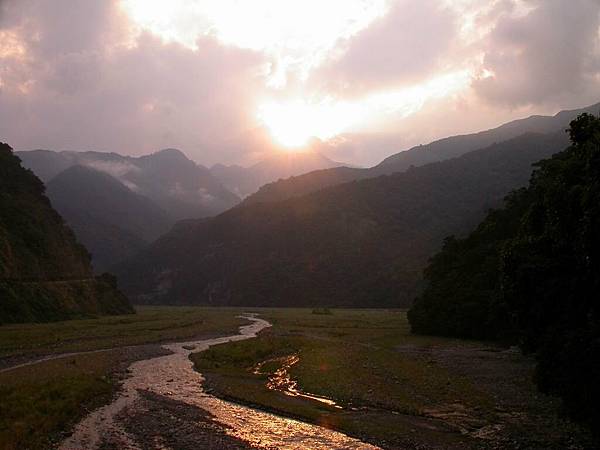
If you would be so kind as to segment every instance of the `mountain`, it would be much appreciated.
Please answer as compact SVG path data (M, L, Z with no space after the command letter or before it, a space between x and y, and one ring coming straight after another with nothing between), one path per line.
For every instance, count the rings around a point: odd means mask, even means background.
M600 113L600 103L597 104L579 109L562 111L553 116L545 116L537 115L522 119L512 121L493 129L472 134L455 136L439 140L426 145L414 147L409 150L398 153L387 158L372 169L372 173L379 174L396 172L406 170L412 165L417 166L432 162L440 161L462 155L462 154L513 138L528 132L539 133L552 133L558 131L564 131L572 120L582 113Z
M45 150L34 150L32 151L26 151L16 152L16 155L21 159L23 166L31 170L39 178L45 183L63 171L76 164L67 152L56 152Z
M181 223L135 258L117 269L117 274L125 289L139 301L159 303L286 306L407 306L419 288L421 271L430 255L438 249L445 235L466 231L482 217L486 209L497 205L510 190L525 184L530 176L532 163L563 148L568 142L563 132L549 135L529 134L453 159L411 169L406 172L343 184L279 202L243 204L211 219Z
M75 165L58 174L47 183L47 194L53 205L74 231L78 239L92 254L93 266L97 272L102 272L111 266L132 256L169 229L174 223L165 212L149 199L132 191L115 178L103 172L83 166Z
M217 164L210 169L211 173L225 186L233 192L243 198L255 192L262 186L268 183L317 170L343 166L342 164L331 160L316 151L312 150L304 152L274 153L267 158L247 168L236 165L228 166Z
M586 422L598 434L600 390L597 381L600 376L600 248L600 118L585 114L572 121L570 131L572 145L564 151L538 163L528 187L510 193L503 208L490 212L479 226L463 239L447 238L442 250L434 256L425 271L427 287L416 300L408 315L414 333L509 341L517 344L537 357L536 381L542 390L562 397L567 411L575 418Z
M32 170L47 182L69 167L77 165L88 167L113 176L132 191L148 198L165 211L173 221L182 219L206 217L225 211L239 202L239 198L226 189L210 172L205 166L197 165L177 149L165 149L150 155L139 157L124 156L114 153L92 152L53 152L46 149L16 153L24 161L24 165Z
M598 113L600 109L600 103L580 109L563 111L553 116L532 116L528 118L513 121L496 128L477 133L450 137L432 142L426 145L420 145L393 155L372 168L362 169L334 168L322 171L309 173L286 180L282 180L265 185L255 194L245 200L252 203L258 202L281 200L295 196L302 195L330 186L345 182L375 177L408 170L412 166L419 166L456 157L466 153L517 137L528 132L541 133L551 133L561 131L567 128L571 120L583 113Z
M0 323L57 320L94 314L116 314L133 312L127 300L116 288L114 280L109 276L93 277L88 253L84 247L77 243L72 231L65 225L61 217L52 207L44 192L44 185L31 171L24 169L8 144L0 144Z

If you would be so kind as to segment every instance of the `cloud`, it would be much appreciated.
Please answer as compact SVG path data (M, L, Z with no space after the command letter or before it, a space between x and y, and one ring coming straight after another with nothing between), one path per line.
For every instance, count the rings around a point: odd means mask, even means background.
M245 5L241 15L232 10L237 1L223 2L180 0L176 9L170 2L151 2L174 15L163 20L166 31L181 31L186 39L170 37L149 26L157 16L144 0L135 1L140 11L148 14L146 27L128 16L119 0L0 0L0 138L21 150L36 148L112 151L132 155L148 154L161 148L177 147L201 164L253 162L278 149L268 125L258 114L267 103L281 104L292 126L305 127L315 122L314 113L290 114L290 105L302 103L327 106L322 126L341 134L320 147L327 156L360 165L374 164L389 154L442 136L473 131L528 114L548 114L563 109L600 101L600 0L389 0L387 8L382 0L337 1L322 7L319 1L289 9L283 0L268 0ZM454 73L461 82L451 82ZM204 14L214 9L212 18Z
M325 80L326 88L354 94L391 87L405 86L416 83L445 68L450 50L454 46L457 35L457 19L453 11L438 0L396 0L386 15L375 21L368 27L350 38L339 43L336 56L314 75L317 80Z
M167 43L147 32L136 34L115 1L80 1L10 0L2 3L1 33L20 45L20 51L0 48L0 136L21 150L38 147L80 150L94 148L131 154L147 153L162 147L181 147L195 159L216 161L235 158L242 148L229 149L229 155L219 155L219 141L246 130L252 114L253 98L264 84L262 68L266 61L259 52L224 46L211 37L198 38L196 50L177 43Z
M142 171L139 167L126 160L117 162L115 161L105 161L94 159L87 160L84 155L84 158L76 158L77 163L94 169L98 171L103 172L123 181L123 177L131 173L136 173Z
M600 92L600 0L540 0L528 2L534 8L524 16L505 15L499 19L483 45L484 56L482 69L489 75L475 80L473 87L482 98L492 103L513 107L528 104L556 103L568 99L572 102L595 102Z

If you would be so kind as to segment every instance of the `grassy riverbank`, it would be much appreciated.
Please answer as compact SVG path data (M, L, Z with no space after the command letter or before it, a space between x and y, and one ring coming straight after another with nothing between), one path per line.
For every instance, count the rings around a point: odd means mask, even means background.
M274 324L273 328L261 334L258 339L222 345L192 356L195 366L207 377L207 386L218 396L337 429L388 448L411 448L418 446L433 448L497 446L554 447L589 444L587 435L578 428L558 417L558 401L538 394L531 380L533 367L532 361L516 352L481 343L410 335L405 313L401 311L350 310L315 311L298 309L260 310L261 315ZM289 369L289 376L303 392L333 400L338 407L304 397L292 396L267 387L267 383L290 355L297 355L300 361Z
M143 344L182 340L199 335L207 335L213 333L237 332L237 326L246 322L236 317L242 309L225 308L176 307L138 307L136 315L106 316L94 319L76 320L39 324L0 325L0 370L3 362L17 358L25 359L57 353L76 352Z
M235 334L239 325L247 322L236 317L240 311L233 309L145 307L139 309L136 315L120 316L42 324L0 326L0 369L36 358L59 353L114 349L106 351L85 354L43 362L0 373L0 449L46 449L63 437L63 432L68 429L90 410L109 401L118 386L118 380L132 361L162 354L160 346L147 344L188 339L198 336L206 336Z

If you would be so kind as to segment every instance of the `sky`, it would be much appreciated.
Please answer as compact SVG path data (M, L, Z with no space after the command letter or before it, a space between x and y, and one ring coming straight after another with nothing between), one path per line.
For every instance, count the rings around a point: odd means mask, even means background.
M140 155L170 147L178 148L200 164L250 164L272 153L316 149L336 160L360 166L372 166L390 154L443 137L490 128L512 119L590 105L600 101L600 0L103 0L0 0L0 139L16 149L95 150Z

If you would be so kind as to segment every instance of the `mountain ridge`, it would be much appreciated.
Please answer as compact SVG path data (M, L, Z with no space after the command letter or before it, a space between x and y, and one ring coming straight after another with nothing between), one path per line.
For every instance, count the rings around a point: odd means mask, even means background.
M193 217L198 218L217 214L237 204L241 199L229 191L217 180L212 176L207 168L192 161L182 151L175 149L163 149L151 154L138 157L124 156L114 152L109 153L93 151L80 152L66 151L56 152L49 150L37 150L16 152L23 161L24 165L40 175L44 182L48 182L61 172L75 165L86 166L111 175L133 191L149 198L176 220Z
M411 169L405 172L341 184L304 195L270 203L245 203L214 218L201 221L188 221L161 238L137 257L115 269L124 288L140 302L161 303L257 306L310 306L387 307L408 305L419 287L420 272L427 259L441 244L442 238L451 232L466 232L488 209L497 205L508 191L526 183L531 173L531 164L563 148L567 141L563 133L544 135L530 133L456 158Z
M305 174L285 180L270 183L262 187L254 194L246 198L244 202L254 203L265 201L275 201L304 194L343 182L354 181L407 170L412 166L418 166L448 159L516 137L527 132L539 132L544 133L562 131L568 127L569 122L582 113L596 113L600 111L600 102L593 105L577 109L561 111L551 116L536 115L521 119L514 120L497 127L475 133L447 137L424 145L419 145L387 157L380 163L370 168L361 169L333 168Z
M344 164L332 160L316 150L310 150L303 152L284 152L272 153L260 161L248 167L237 165L228 166L221 164L214 164L209 171L226 186L241 197L244 198L252 194L264 185L281 179L285 179L311 171L344 166Z

